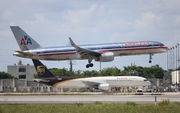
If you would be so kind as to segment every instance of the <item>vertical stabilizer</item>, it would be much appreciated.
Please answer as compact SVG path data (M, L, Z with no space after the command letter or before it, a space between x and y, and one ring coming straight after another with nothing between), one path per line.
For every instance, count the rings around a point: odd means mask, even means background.
M32 59L33 62L36 70L39 77L40 78L45 78L52 77L56 77L45 67L47 66L45 66L38 60Z
M15 37L18 44L21 50L22 51L30 49L34 49L41 48L41 46L33 39L25 32L18 26L10 26L11 29L14 35L14 37Z

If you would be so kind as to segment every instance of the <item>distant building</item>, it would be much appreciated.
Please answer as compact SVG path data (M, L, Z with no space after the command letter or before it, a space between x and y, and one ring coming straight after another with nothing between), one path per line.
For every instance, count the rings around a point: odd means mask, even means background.
M179 84L180 82L180 71L174 71L170 74L172 75L172 84L175 85L177 84L175 83Z
M19 79L20 80L28 80L32 81L34 77L34 74L38 74L37 73L35 69L34 65L28 65L30 64L24 65L22 63L20 59L17 65L16 64L12 65L8 65L7 68L7 72L13 76Z

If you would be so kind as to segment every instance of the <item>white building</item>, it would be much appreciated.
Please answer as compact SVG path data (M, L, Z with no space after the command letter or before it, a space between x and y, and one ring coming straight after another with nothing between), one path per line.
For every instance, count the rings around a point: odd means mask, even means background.
M13 76L19 79L20 80L27 80L32 81L34 77L34 74L38 74L37 73L35 69L34 65L28 65L30 64L25 65L24 66L20 60L16 66L16 64L12 65L8 65L7 68L7 72Z
M175 85L177 84L175 83L179 84L180 82L180 71L174 71L171 73L172 79L172 84Z

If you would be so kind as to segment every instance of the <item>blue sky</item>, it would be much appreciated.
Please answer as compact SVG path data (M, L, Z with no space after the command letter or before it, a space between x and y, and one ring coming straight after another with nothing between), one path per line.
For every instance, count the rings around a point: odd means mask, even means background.
M13 1L9 0L5 1L1 0L0 4L0 71L7 71L7 65L12 65L18 62L21 59L23 64L32 64L32 60L13 56L14 50L20 50L14 37L9 27L9 26L18 25L40 44L43 46L54 46L67 45L69 41L68 37L72 38L76 44L83 44L102 43L115 42L138 41L149 41L149 40L162 42L169 47L171 47L180 42L180 0L133 0L129 1L125 0L54 0L45 0L17 0ZM158 64L165 69L167 69L167 53L162 54L153 55L153 62L150 64L148 63L149 55L116 57L113 62L105 63L101 64L102 68L115 66L121 69L125 66L131 65L131 63L135 63L136 65L146 67ZM68 61L43 61L44 64L50 68L54 67L61 68L69 68ZM73 68L76 70L85 70L86 60L80 61L75 60ZM89 70L99 70L99 63L93 61L95 66L92 68L87 69Z

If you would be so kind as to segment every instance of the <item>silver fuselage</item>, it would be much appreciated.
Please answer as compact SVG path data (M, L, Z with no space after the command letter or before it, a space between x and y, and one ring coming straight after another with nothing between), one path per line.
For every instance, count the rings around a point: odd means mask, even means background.
M116 43L98 44L80 45L79 46L79 47L94 51L103 53L108 52L112 52L114 55L114 57L118 56L137 55L145 54L149 54L153 55L154 54L166 52L168 47L163 44L159 42L153 41L141 41L137 42L128 42ZM22 54L18 52L15 52L13 55L21 57L34 59L43 60L76 60L87 59L85 58L81 58L81 54L77 53L75 48L71 46L61 46L57 47L46 47L35 49L33 49L24 51L22 52L27 54Z

